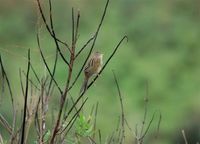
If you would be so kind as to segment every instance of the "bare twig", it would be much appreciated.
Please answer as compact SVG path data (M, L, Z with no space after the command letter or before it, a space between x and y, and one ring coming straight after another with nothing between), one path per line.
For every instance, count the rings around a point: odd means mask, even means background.
M60 93L62 95L63 92L62 91L57 82L54 78L54 77L49 68L45 59L42 51L40 46L39 35L37 32L37 41L40 52L40 53L42 57L42 59L47 69L49 74L50 74L51 78L54 82Z
M80 53L81 55L81 53L87 46L95 37L96 36L94 36L90 38L83 46L78 52L75 56L75 60L79 55Z
M34 74L36 78L40 85L40 83L41 83L39 78L32 64L31 62L30 67Z
M8 78L6 71L5 71L1 57L1 54L0 57L0 63L2 72L3 80L5 78L8 88L10 95L12 107L12 115L13 119L12 124L12 130L11 141L13 139L15 127L16 117L16 111L14 103L13 95L9 79Z
M45 85L42 81L41 88L41 96L40 94L41 100L40 99L41 105L39 106L41 106L40 110L41 108L41 119L40 117L41 121L40 123L41 123L40 129L41 127L40 132L40 136L39 143L44 143L43 134L44 136L45 126L45 121L44 106L44 85Z
M184 130L182 130L182 134L184 139L185 144L188 144L187 138Z
M113 142L114 134L116 133L113 132L109 139L107 143L110 144L111 144L112 140Z
M101 133L100 129L99 131L98 129L99 139L99 143L102 144Z
M139 141L143 141L144 138L149 130L150 127L153 121L155 116L155 111L146 129L142 135L139 139Z
M76 24L75 35L75 43L77 43L78 37L79 24L80 20L80 11L78 11Z
M33 80L29 78L28 80L31 84L33 86L38 90L40 90L40 88L38 88L36 84L32 81ZM25 77L26 75L27 74L23 71L22 71L24 75Z
M22 80L22 76L21 72L22 74L21 69L19 69L19 74L21 87L23 97L24 96L25 96L24 88Z
M124 124L125 122L124 109L122 97L119 85L117 79L116 75L115 74L114 69L113 72L114 78L117 88L120 101L121 111L121 122L122 132L122 136L120 140L120 144L122 144L124 142L125 138L125 131Z
M2 75L0 81L1 79L2 84L1 85L1 89L0 102L0 107L1 105L3 100L3 96L5 91L5 84L4 73L2 71L1 74Z
M8 78L7 73L5 71L1 57L1 54L0 56L0 62L1 68L3 75L3 77L5 77L8 87L10 95L12 106L13 112L14 114L15 107L14 106L14 102L13 95L11 87L10 82Z
M73 105L74 103L74 101L72 97L70 97L72 102ZM78 111L77 107L75 106L74 108L76 112ZM80 118L79 112L78 115Z
M97 144L93 138L89 136L88 138L90 142L90 144Z
M157 133L156 131L155 139L157 139L159 133L160 127L161 122L162 118L161 112L159 111L160 116L159 117L157 128Z
M62 42L58 39L56 37L55 33L53 29L51 31L46 21L46 19L43 12L40 2L40 0L37 0L39 10L43 20L46 26L46 28L48 31L50 35L51 35L55 42L57 50L58 50L61 57L64 62L69 66L69 63L65 58L61 52L58 42L58 41L65 45L68 49L70 52L71 54L71 51L67 43ZM51 7L51 1L49 0L50 14L51 29L52 28L53 28L52 18Z
M130 132L133 134L136 139L137 139L137 135L136 134L130 126L126 119L125 118L125 123ZM137 126L136 125L136 127L137 127Z
M50 80L49 86L47 91L47 95L48 97L51 89L52 83L54 80L53 80L55 73L58 59L58 50L56 50L56 54L53 68L52 75L51 79Z
M57 39L54 38L55 37L56 37L54 29L53 21L52 14L52 7L51 0L49 0L49 16L50 20L51 30L54 37L53 38L55 39L54 40L56 47L56 52L54 64L53 69L52 75L50 81L49 87L47 93L48 96L49 94L53 80L53 76L54 77L57 64L58 58L58 51L65 62L65 58L63 58L63 56L60 50L59 46L57 42ZM70 50L68 44L66 47ZM66 62L68 65L69 67L69 64L66 60Z
M10 135L12 135L12 128L8 122L3 116L3 115L0 114L0 122L5 129L7 130Z
M144 117L142 123L141 132L140 130L140 135L144 134L143 133L144 128L146 120L148 109L147 110L148 104L148 100L149 102L148 97L148 82L146 82L146 95L144 99L144 104L145 102L144 107L145 105Z
M39 105L41 100L41 96L39 96L36 106L35 110L36 108L35 112L35 116L34 121L35 119L34 123L36 128L36 131L38 135L38 136L40 140L40 130L41 130L39 122Z
M94 119L94 129L93 127L94 130L93 139L95 139L96 129L97 115L99 102L97 102L95 110Z
M24 112L23 116L22 131L21 140L21 144L25 144L26 142L24 140L25 136L25 132L26 120L26 116L27 112L26 114L27 107L28 93L28 85L29 87L28 81L29 77L30 63L30 50L29 48L28 55L28 65L26 77L26 87L25 91L24 104Z
M69 99L67 99L65 103L63 115L63 121L64 119L65 118L67 114L67 110L69 105ZM72 98L72 97L71 96L71 98ZM74 102L73 101L73 103L74 103Z
M13 143L15 136L15 132L16 120L17 112L18 111L14 110L13 118L12 129L11 142L12 143Z
M74 9L72 7L72 47L75 46L75 31L74 26L75 28L74 15Z

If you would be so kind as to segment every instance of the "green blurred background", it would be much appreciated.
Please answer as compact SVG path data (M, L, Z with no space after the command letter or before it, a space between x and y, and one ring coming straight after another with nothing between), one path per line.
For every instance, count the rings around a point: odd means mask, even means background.
M132 128L136 129L136 124L141 125L144 111L144 97L146 93L145 83L148 81L149 91L149 104L147 120L150 119L154 111L160 110L162 117L159 138L155 141L153 137L158 119L157 116L147 137L148 143L170 144L177 143L183 143L181 131L184 128L190 144L200 140L200 81L200 39L200 0L111 0L105 19L96 44L95 49L103 53L106 60L120 39L125 35L130 39L128 43L123 43L118 51L94 86L88 91L89 101L86 109L90 109L99 100L99 111L97 123L102 130L104 139L109 135L116 126L120 112L120 106L116 86L113 78L112 69L114 69L119 81L119 83L124 100L126 118ZM17 104L21 105L22 98L19 80L19 68L26 71L27 59L27 51L30 47L32 63L41 76L47 73L42 62L38 49L36 38L36 32L39 26L42 48L49 63L52 66L54 59L55 51L55 47L39 17L36 1L32 0L0 0L0 52L11 82L14 93L14 98L18 101ZM55 30L59 38L70 43L71 37L71 7L74 7L75 11L80 10L81 14L80 27L80 33L77 50L92 36L96 29L99 22L105 4L105 0L57 0L53 2L53 13ZM67 76L65 64L60 59L56 75L59 83L63 88ZM6 117L11 119L9 96L5 96L1 98L1 112ZM71 95L77 95L83 78L83 74L75 86ZM77 71L81 63L87 52L87 49L77 61L75 71ZM133 137L127 129L127 143L133 143ZM42 5L46 10L46 16L48 16L48 6L47 0L45 0ZM53 100L57 101L54 106L58 103L58 97L53 96ZM64 54L66 51L63 46L62 51ZM1 134L6 137L6 134ZM1 133L5 131L0 130Z

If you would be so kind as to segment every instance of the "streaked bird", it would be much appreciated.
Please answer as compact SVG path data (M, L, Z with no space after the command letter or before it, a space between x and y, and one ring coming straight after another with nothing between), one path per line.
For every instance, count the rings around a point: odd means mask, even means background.
M99 53L100 52L96 52L94 53L93 53L89 59L87 64L84 70L84 80L81 88L80 93L81 94L87 90L88 82L88 81L90 78L92 76L96 74L98 74L102 67L103 61L103 54Z

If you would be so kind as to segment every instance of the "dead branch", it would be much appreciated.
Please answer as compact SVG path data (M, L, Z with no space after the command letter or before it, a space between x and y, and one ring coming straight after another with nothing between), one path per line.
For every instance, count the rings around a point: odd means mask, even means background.
M122 132L122 136L120 140L120 144L122 144L124 142L125 138L125 130L124 126L125 120L124 110L123 101L120 89L117 79L116 75L115 74L114 69L113 72L114 78L117 88L120 101L121 111L121 124Z
M26 116L27 112L26 114L27 107L28 93L29 84L28 83L29 76L30 64L30 50L29 48L28 55L28 65L26 77L26 87L25 91L24 104L24 111L23 118L22 129L21 140L21 144L25 144L26 142L24 140L25 136L25 132L26 120Z

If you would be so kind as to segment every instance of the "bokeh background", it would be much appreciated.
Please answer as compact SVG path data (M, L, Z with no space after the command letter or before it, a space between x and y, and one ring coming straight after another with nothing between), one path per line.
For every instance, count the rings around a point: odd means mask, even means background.
M147 120L149 120L155 111L160 111L162 115L159 138L155 142L154 135L159 115L157 115L146 139L147 143L171 144L179 143L183 143L181 130L185 129L186 134L190 143L194 143L200 140L200 67L200 27L200 0L194 0L111 0L109 6L103 25L96 43L95 50L102 52L106 59L121 38L125 35L130 39L128 43L124 42L96 83L87 93L89 97L88 105L86 109L90 109L99 100L99 111L97 125L103 132L102 136L105 138L110 135L112 131L116 126L120 112L120 107L117 90L113 78L112 69L114 69L117 76L124 100L126 118L132 128L135 129L137 124L140 126L143 118L144 110L144 98L146 94L146 88L145 84L148 80L148 90L149 100ZM55 47L39 17L37 6L35 0L0 0L0 52L14 92L14 96L19 106L23 104L19 79L19 68L26 71L27 61L27 52L30 47L32 62L41 77L47 73L42 63L38 49L36 38L36 32L39 28L42 48L49 63L52 66L54 59L55 51ZM81 14L80 27L80 33L77 50L92 36L96 29L99 22L105 4L105 0L57 0L53 2L53 14L56 34L64 41L70 42L71 38L71 6L75 11L80 10ZM11 121L11 106L9 101L9 97L5 95L1 99L1 103L0 107L1 113ZM66 65L60 60L56 74L56 77L60 85L64 87L65 80L67 75L66 71ZM83 78L83 74L75 86L71 96L76 95L79 90ZM87 52L87 49L77 61L76 67L77 71L81 63ZM133 136L127 129L127 143L133 143ZM0 125L0 133L6 137L5 132ZM47 1L45 0L42 5L46 9L48 8ZM51 100L58 101L56 94ZM62 52L67 53L63 46ZM58 104L55 101L54 107Z

